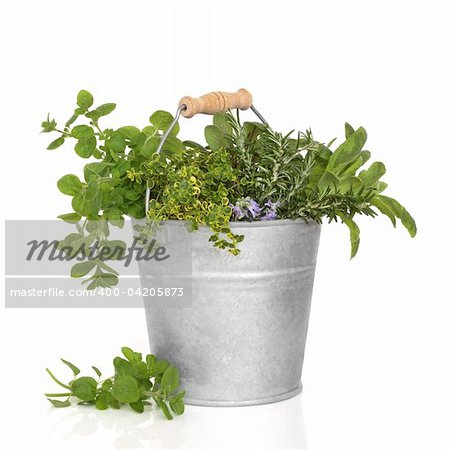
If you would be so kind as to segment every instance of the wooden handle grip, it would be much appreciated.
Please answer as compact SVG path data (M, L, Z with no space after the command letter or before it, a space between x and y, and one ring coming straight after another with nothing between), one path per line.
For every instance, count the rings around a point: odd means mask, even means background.
M208 114L212 115L218 112L224 112L230 109L237 108L245 110L252 106L252 97L249 91L241 89L234 93L230 93L218 91L209 93L197 98L193 98L188 96L184 97L179 101L179 105L185 105L187 108L180 113L185 117L190 118L199 113Z

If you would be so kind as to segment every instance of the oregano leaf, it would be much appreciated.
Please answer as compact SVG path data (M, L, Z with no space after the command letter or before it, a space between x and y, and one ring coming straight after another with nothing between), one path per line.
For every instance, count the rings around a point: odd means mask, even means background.
M93 98L92 94L85 90L80 90L77 96L77 104L79 107L87 109L91 107L93 103Z
M77 176L72 174L68 174L59 179L57 183L58 188L63 194L73 196L80 192L83 186L81 182Z
M80 373L80 369L73 364L68 361L65 360L61 358L61 361L71 369L75 377L76 376Z
M78 125L74 127L73 127L71 132L72 136L76 138L77 139L81 139L86 140L94 136L94 131L90 126L84 125Z
M68 400L62 401L58 400L49 398L47 398L48 401L52 403L52 405L58 408L62 408L71 406L70 400L69 402Z
M62 136L51 142L47 148L49 150L53 150L59 147L64 144L65 140L66 139Z
M115 399L123 403L133 403L138 401L140 397L139 388L138 384L135 378L126 375L120 377L116 379L111 392Z
M75 151L80 157L84 158L88 158L92 156L96 148L97 143L96 136L92 136L86 139L79 139L75 146Z
M153 113L150 117L149 120L156 129L165 132L169 127L172 122L173 122L174 118L169 112L158 110ZM171 135L176 136L179 131L179 124L177 123L171 131Z
M71 386L73 395L84 401L92 401L96 397L97 389L97 382L91 377L81 377L74 380Z
M75 278L78 278L82 277L86 275L92 270L96 267L96 263L93 261L85 261L75 264L71 269L71 276Z

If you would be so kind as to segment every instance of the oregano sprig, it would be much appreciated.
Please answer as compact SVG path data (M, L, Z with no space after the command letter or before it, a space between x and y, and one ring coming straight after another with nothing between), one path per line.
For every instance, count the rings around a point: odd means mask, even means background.
M46 371L57 385L66 391L59 393L45 393L46 398L56 407L68 407L72 405L72 399L78 399L78 404L95 406L98 410L104 410L109 408L118 409L123 405L128 404L135 412L142 413L145 407L153 402L160 408L167 419L172 420L173 414L180 415L184 412L184 398L185 392L179 390L179 374L177 368L165 360L158 360L153 354L147 354L144 360L141 353L135 352L127 347L122 347L122 353L125 358L118 356L113 360L115 375L104 379L100 370L96 366L91 367L97 378L90 376L78 377L81 370L69 361L61 359L64 364L69 367L73 374L72 380L67 383L61 382L48 368Z

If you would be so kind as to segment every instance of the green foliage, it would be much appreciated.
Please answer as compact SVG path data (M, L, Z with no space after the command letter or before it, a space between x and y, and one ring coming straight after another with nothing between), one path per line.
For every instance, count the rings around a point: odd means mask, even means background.
M76 397L80 400L79 404L95 406L99 411L110 408L117 409L126 403L135 411L142 414L145 405L149 405L153 400L169 420L173 418L172 414L181 415L184 411L184 400L185 391L178 391L179 375L177 368L164 360L157 360L154 355L148 355L143 359L142 354L135 352L127 347L122 347L122 353L126 359L119 357L114 358L115 375L109 378L101 379L102 375L99 369L93 365L92 368L98 378L97 380L90 376L77 377L81 371L73 364L62 359L63 363L70 368L73 374L73 378L67 385L58 380L49 369L46 369L51 378L61 387L68 391L63 393L45 393L46 398L56 407L68 407L72 405L71 399ZM56 399L66 397L63 401Z
M64 176L59 180L57 184L58 188L62 193L68 195L73 196L82 191L83 185L79 179L76 175L69 174Z
M87 109L92 106L94 100L92 94L85 90L82 90L78 93L77 98L77 104L80 108L84 108Z
M340 220L350 229L351 257L356 255L359 245L359 229L354 220L355 215L360 214L372 217L377 215L375 208L390 219L395 227L395 218L399 218L412 237L416 235L416 226L413 218L400 203L395 200L379 194L388 186L379 180L386 172L383 162L375 162L366 170L359 170L370 159L370 153L363 149L368 133L361 127L355 130L347 123L345 127L346 140L333 151L328 146L314 140L311 131L300 133L294 139L291 133L283 135L257 123L248 122L241 125L238 118L228 113L216 122L228 125L225 145L232 160L232 165L239 181L233 190L234 196L230 200L234 205L239 198L250 197L262 206L268 199L281 203L276 213L278 219L300 219L322 223L323 217L329 221Z
M155 155L146 165L146 175L151 192L151 198L149 204L148 218L153 222L157 222L172 219L185 220L191 230L197 230L200 225L206 225L212 230L213 234L210 239L216 247L226 249L234 254L238 254L237 244L241 236L232 233L229 224L231 216L230 195L237 180L235 172L231 166L229 155L225 149L221 149L214 151L207 149L201 151L196 148L186 147L184 152L173 156L169 159Z
M372 155L364 148L368 133L361 127L356 129L345 123L345 139L334 151L330 148L335 140L326 145L314 139L311 132L281 134L264 125L254 122L240 122L238 114L220 113L214 116L213 123L205 128L206 146L193 142L178 140L179 124L173 128L160 154L155 153L162 135L174 120L170 113L158 110L151 115L147 126L140 128L130 125L115 129L100 127L99 120L116 109L113 102L94 107L94 98L89 92L82 90L77 97L77 106L61 131L49 116L42 124L43 133L54 132L60 134L47 148L53 151L72 139L75 151L81 158L93 158L84 167L84 181L74 175L66 175L58 181L59 191L72 197L73 212L59 216L68 222L84 221L71 241L86 242L93 239L107 245L108 222L123 223L124 216L145 218L144 202L146 187L151 189L148 217L151 229L155 223L169 219L184 220L193 232L200 226L208 226L212 232L210 240L214 246L238 255L238 244L244 237L231 232L230 220L249 220L297 219L318 222L339 220L349 227L352 257L356 254L359 244L359 229L354 220L356 215L376 216L378 212L387 216L395 226L398 218L413 237L417 233L414 219L398 201L381 194L388 186L381 180L386 170L382 162L374 162L366 169L362 169ZM75 266L73 276L91 273L87 288L114 286L117 282L117 274L106 264ZM233 209L236 205L255 201L260 209L259 214L235 214ZM72 125L83 118L88 123ZM106 223L105 226L94 227L95 222Z

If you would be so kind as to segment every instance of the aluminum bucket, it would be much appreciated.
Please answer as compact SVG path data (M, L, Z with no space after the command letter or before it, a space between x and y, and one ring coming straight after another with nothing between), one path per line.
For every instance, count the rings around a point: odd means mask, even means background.
M158 357L171 361L179 368L182 388L186 390L186 404L216 406L235 406L271 403L292 397L302 391L301 377L320 231L319 224L288 220L279 220L270 222L234 223L230 226L234 233L246 235L239 247L241 252L237 257L213 247L209 239L211 232L206 226L190 234L192 241L192 306L188 308L171 308L146 302L146 313L151 352ZM182 221L170 221L165 224L167 234L177 238L188 232ZM149 283L144 276L146 271L145 262L140 262L142 288Z

